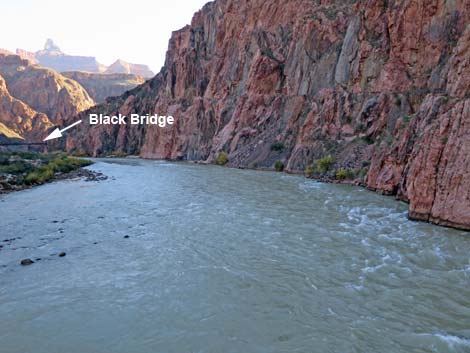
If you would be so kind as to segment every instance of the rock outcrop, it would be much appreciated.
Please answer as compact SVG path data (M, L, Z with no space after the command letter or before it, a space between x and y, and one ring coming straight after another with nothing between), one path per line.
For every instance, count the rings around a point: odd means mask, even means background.
M89 108L95 104L83 87L76 82L59 74L53 70L34 65L28 60L22 59L16 55L0 55L0 73L6 82L10 94L17 99L25 103L36 111L46 114L51 122L58 125L62 124L64 119L72 117L80 112Z
M104 102L107 97L118 96L131 89L145 82L145 79L141 76L130 74L105 74L75 71L69 72L62 72L62 75L71 79L81 84L95 102L100 103Z
M150 78L154 76L154 74L148 66L140 64L132 64L125 61L119 59L108 67L104 73L111 74L132 74L140 76L146 78Z
M264 0L216 0L194 15L191 25L174 32L170 40L165 65L157 76L138 87L91 110L107 114L157 113L175 116L176 124L171 128L132 126L83 126L67 139L67 148L97 155L116 150L153 158L213 161L221 151L227 152L230 166L249 167L272 167L275 161L281 161L289 172L300 172L320 158L331 155L334 159L333 169L365 173L364 186L410 202L410 218L470 230L470 76L470 4L464 0L362 0L358 1Z
M20 141L24 140L35 141L41 141L48 129L50 129L53 125L45 114L40 113L36 111L23 102L11 96L8 90L4 79L0 75L0 139L2 143L12 140L13 141Z
M17 49L16 51L16 55L20 56L23 59L30 61L31 64L34 64L39 65L39 61L36 59L35 54L35 53L20 49ZM10 55L12 55L11 53Z

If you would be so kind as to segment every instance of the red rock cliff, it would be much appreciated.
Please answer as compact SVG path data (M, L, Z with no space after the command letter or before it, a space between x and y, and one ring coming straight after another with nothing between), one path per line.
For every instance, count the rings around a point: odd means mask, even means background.
M83 87L76 82L61 75L53 70L34 65L29 60L23 59L16 55L4 55L0 54L0 73L6 82L9 93L14 97L22 101L37 111L46 114L52 123L60 125L64 119L73 117L80 112L89 108L95 104Z
M2 142L4 138L13 139L22 139L32 141L41 141L44 137L47 131L53 127L47 116L34 110L23 102L11 96L4 80L0 75L0 139Z
M365 173L364 183L368 187L410 201L410 217L470 230L470 49L470 3L466 0L364 0L360 1L262 0L217 0L208 4L193 17L192 24L172 34L164 68L156 77L135 89L92 110L101 113L161 113L176 117L176 127L169 129L150 127L81 127L81 132L67 139L67 148L83 150L95 155L114 150L139 153L144 157L212 161L221 150L228 153L231 166L272 167L276 160L283 162L289 171L301 171L321 157L332 155L335 161L333 168Z

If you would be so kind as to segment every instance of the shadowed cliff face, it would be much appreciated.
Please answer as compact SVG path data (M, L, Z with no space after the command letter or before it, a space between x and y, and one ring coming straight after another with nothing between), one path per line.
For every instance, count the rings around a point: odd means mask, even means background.
M272 167L276 160L283 161L288 171L301 171L321 157L332 155L335 160L334 168L367 172L365 186L410 202L410 217L447 225L470 229L470 142L468 138L470 126L470 4L463 0L340 1L274 0L218 0L208 4L193 17L192 24L172 34L164 68L156 77L139 87L102 105L92 108L92 112L113 114L154 113L173 115L177 125L170 129L136 126L81 126L80 131L67 139L67 149L80 150L96 155L115 150L139 154L144 157L212 161L221 150L228 153L231 166ZM86 121L88 112L81 116Z

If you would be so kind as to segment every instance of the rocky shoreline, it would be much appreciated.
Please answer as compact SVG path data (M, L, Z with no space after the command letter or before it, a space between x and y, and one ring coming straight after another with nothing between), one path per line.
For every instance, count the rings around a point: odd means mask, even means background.
M68 156L63 153L42 153L19 151L14 151L10 152L0 152L0 194L23 190L57 180L83 178L87 181L95 181L107 179L102 173L100 173L84 168L94 163L92 161Z
M108 177L99 172L94 171L83 168L78 169L67 173L61 173L56 175L50 180L45 183L51 183L57 181L63 180L82 179L87 182L94 181L102 181L108 179ZM24 184L20 185L10 184L3 182L1 182L0 189L0 195L7 194L13 192L25 190L44 184L38 184L28 185Z

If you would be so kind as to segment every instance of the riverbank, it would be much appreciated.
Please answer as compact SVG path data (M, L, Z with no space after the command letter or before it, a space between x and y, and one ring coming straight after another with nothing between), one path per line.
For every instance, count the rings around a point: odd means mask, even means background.
M0 194L27 189L50 182L57 180L83 178L87 181L93 181L107 179L103 174L88 170L83 168L94 163L90 160L70 157L63 153L53 153L19 152L0 152Z

